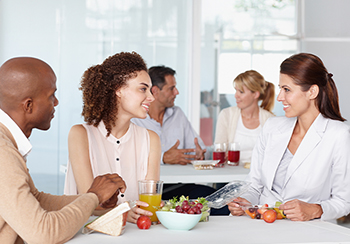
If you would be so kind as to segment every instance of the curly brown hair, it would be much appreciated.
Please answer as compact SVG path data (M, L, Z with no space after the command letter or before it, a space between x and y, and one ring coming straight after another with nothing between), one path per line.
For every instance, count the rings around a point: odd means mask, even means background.
M85 71L82 78L79 89L82 90L83 96L83 107L82 116L84 117L84 121L97 127L101 120L105 123L108 137L110 135L112 127L114 126L117 119L118 109L118 103L116 93L116 91L126 85L128 80L137 76L137 72L142 71L147 71L147 67L145 62L141 56L135 52L130 53L126 52L121 52L107 58L102 64L93 66Z

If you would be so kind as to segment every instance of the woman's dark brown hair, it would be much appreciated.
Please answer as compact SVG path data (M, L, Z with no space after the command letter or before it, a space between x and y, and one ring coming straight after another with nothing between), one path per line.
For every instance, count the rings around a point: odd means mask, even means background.
M93 66L86 70L83 75L80 85L81 85L79 89L82 90L83 96L83 107L82 116L84 117L84 121L97 127L102 120L104 123L109 136L117 118L118 111L117 106L118 105L116 93L117 90L126 85L127 80L137 77L137 72L142 71L147 71L147 66L141 56L135 52L130 53L126 52L122 52L107 58L102 64Z
M305 53L301 53L292 56L283 61L280 67L280 73L287 75L292 78L296 85L299 85L304 92L309 90L312 85L317 85L319 88L319 93L315 101L317 107L320 112L324 117L332 119L342 121L346 121L341 115L339 107L339 101L337 89L335 84L332 78L333 75L327 71L321 59L316 56L312 54Z

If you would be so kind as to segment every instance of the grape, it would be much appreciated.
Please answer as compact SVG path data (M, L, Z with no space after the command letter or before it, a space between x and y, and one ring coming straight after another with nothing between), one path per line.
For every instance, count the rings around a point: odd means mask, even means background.
M175 210L177 211L175 212L182 213L184 212L182 208L180 207L182 206L176 206Z
M197 203L196 206L201 210L203 208L203 204L199 203Z
M197 214L201 214L202 213L201 210L199 210L195 213Z
M191 208L186 212L189 214L194 214L195 213L193 209Z
M197 207L195 206L191 208L194 212L195 213L196 213L201 210Z
M163 206L160 210L165 211L172 211L176 213L187 214L201 214L203 209L207 210L208 209L207 202L204 198L198 198L198 200L187 200L190 198L182 196L181 196L179 202L175 197Z
M191 207L188 205L183 205L182 208L186 213Z
M252 213L256 212L256 208L250 208L248 209L250 213Z

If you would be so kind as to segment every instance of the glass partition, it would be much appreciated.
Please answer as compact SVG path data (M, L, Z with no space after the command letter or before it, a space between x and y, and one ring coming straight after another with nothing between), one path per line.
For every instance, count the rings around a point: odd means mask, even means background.
M30 139L34 149L28 157L28 167L38 189L47 192L58 194L63 193L64 175L61 171L63 165L67 163L68 155L67 136L72 125L83 122L81 115L82 105L81 93L78 89L80 80L83 73L88 67L100 63L107 57L121 51L136 51L144 58L148 66L157 65L166 65L176 70L179 94L176 100L176 105L180 106L188 114L188 96L189 48L190 33L188 24L191 17L191 1L183 0L172 1L154 0L76 0L72 1L66 0L55 1L39 0L34 1L20 0L1 0L0 5L0 63L14 56L33 56L44 60L52 66L57 76L57 83L59 104L50 130L45 132L34 130Z
M206 145L210 147L215 137L215 126L218 113L224 108L235 105L233 81L237 75L253 68L263 75L266 80L274 83L278 93L279 64L287 57L296 52L298 48L297 29L296 2L292 0L271 1L251 0L247 1L239 0L219 0L214 2L210 0L202 0L202 39L201 80L201 137L206 138ZM276 102L273 112L277 115L284 114L280 104Z
M189 84L195 81L190 80L192 70L190 62L200 62L201 69L201 118L206 119L209 133L200 136L211 144L214 132L216 116L223 107L234 106L232 80L240 72L253 68L262 73L268 81L278 82L278 64L297 49L295 3L291 0L260 1L204 0L197 2L185 0L168 1L162 0L76 0L72 1L66 0L53 1L41 0L32 1L22 0L0 0L0 63L16 56L32 56L40 58L50 64L56 73L59 104L50 130L45 132L34 130L30 139L34 149L28 157L28 166L38 189L55 194L63 193L64 176L61 166L67 163L68 155L67 136L72 125L83 122L80 114L82 107L81 94L78 88L82 74L88 67L100 63L107 57L121 51L135 51L142 55L149 66L162 64L176 69L179 94L176 100L176 105L180 106L187 115L198 106L190 102ZM201 32L201 41L200 60L192 60L193 56L191 48L193 36ZM196 6L201 6L201 15L194 17L201 18L202 30L193 29L193 11Z

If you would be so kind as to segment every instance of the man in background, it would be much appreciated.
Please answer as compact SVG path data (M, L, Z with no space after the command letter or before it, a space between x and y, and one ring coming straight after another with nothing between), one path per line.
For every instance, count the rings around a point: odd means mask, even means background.
M151 91L155 99L150 105L148 114L146 119L132 119L133 122L138 125L154 131L160 136L162 147L162 163L167 164L180 164L184 165L189 163L193 160L199 160L204 159L204 154L206 151L205 146L202 140L194 130L189 121L180 107L174 105L175 99L179 92L176 87L175 71L169 67L161 66L154 66L149 69L149 73L152 83Z
M50 66L39 59L26 57L9 59L0 68L0 207L0 243L48 243L62 243L72 238L81 227L86 223L93 212L98 205L108 209L116 206L118 192L125 192L126 187L124 182L118 174L112 174L96 177L87 193L79 196L56 196L40 192L36 189L26 166L26 159L32 148L29 139L33 129L48 130L55 111L58 101L55 95L56 89L56 77Z
M202 140L194 130L189 121L180 107L174 106L175 99L179 92L176 87L175 70L164 66L154 66L149 69L149 73L152 83L151 91L155 99L150 105L148 114L146 119L133 119L132 121L138 125L154 131L158 134L161 140L162 150L162 164L178 164L185 165L192 162L190 160L204 160L205 146ZM215 192L214 188L205 185L189 184L165 184L162 197L165 201L174 197L183 195L187 196L191 199L195 199L199 197L205 197ZM229 215L227 207L223 209L212 211L211 215Z

